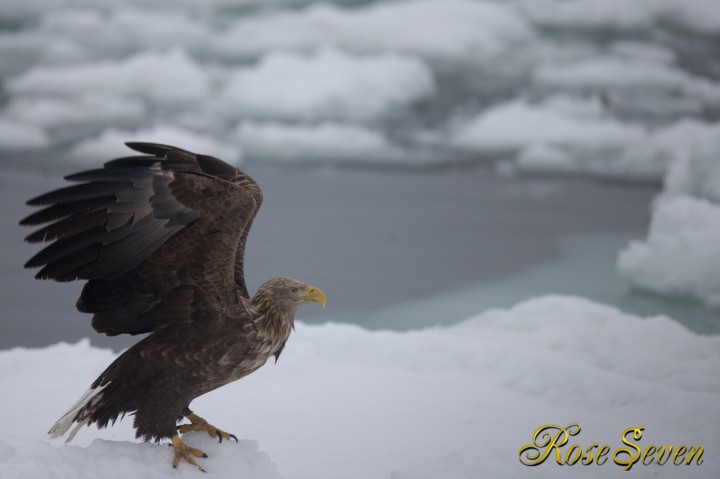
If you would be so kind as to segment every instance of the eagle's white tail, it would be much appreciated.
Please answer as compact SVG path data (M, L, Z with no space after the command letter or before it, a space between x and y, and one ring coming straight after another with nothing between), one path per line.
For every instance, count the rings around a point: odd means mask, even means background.
M107 385L107 384L100 387L88 389L84 395L54 424L48 432L53 439L63 436L75 422L78 412L89 404L91 408L93 404L99 399L99 395ZM80 419L77 424L68 437L65 442L70 442L75 436L81 427L89 423L89 419L86 414L85 419Z

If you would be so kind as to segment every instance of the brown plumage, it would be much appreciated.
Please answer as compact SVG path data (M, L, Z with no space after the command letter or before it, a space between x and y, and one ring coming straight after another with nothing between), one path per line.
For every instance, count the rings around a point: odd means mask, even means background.
M27 202L44 208L21 221L22 226L50 223L26 237L29 242L52 242L27 262L26 267L42 267L35 277L60 281L87 280L76 306L80 311L93 314L92 327L106 335L151 333L115 360L92 384L88 393L49 430L54 437L65 434L73 424L77 425L68 439L83 425L93 423L102 428L128 413L133 414L137 437L157 441L175 436L177 420L188 416L194 425L198 419L188 407L194 398L250 374L274 355L276 362L292 330L295 310L305 301L326 302L323 291L290 278L276 278L265 282L251 298L244 281L243 262L247 234L262 202L262 192L251 176L215 158L159 144L127 143L129 147L147 155L112 160L101 168L65 177L78 184L44 194ZM229 434L197 426L221 439ZM191 463L173 439L177 455Z

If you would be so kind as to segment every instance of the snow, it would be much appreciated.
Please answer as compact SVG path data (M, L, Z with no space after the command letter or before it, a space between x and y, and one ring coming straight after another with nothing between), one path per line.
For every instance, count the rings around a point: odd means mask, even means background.
M130 126L141 121L147 113L144 102L134 99L119 98L112 96L108 97L95 93L90 93L77 96L72 98L53 96L22 96L14 98L6 107L6 114L8 118L31 125L36 125L48 131L55 131L62 129L90 128L115 125L124 126Z
M26 123L14 122L6 119L0 118L0 150L31 149L35 149L48 145L48 140L47 136L43 130L31 124Z
M135 444L130 442L107 441L98 439L86 448L74 446L54 447L46 440L24 438L10 442L0 439L0 460L2 464L3 477L16 478L42 477L49 478L116 478L128 474L151 478L167 477L172 471L169 464L168 447L164 445ZM222 476L223 471L240 477L256 479L278 479L282 478L267 454L259 450L256 441L244 440L237 446L232 448L223 447L208 437L203 437L195 434L193 438L194 445L208 452L214 463L203 466L210 475ZM186 467L172 477L196 478L199 471Z
M577 101L567 98L557 98L541 104L531 104L521 101L513 101L486 109L483 113L467 122L455 135L455 143L459 146L477 151L490 150L517 150L530 145L544 144L593 149L619 147L639 141L643 136L642 130L603 116L599 103L595 101Z
M660 183L671 161L668 148L657 148L653 139L664 130L690 121L709 126L718 120L720 85L716 37L720 29L720 12L714 0L517 0L511 2L459 0L412 0L355 2L350 0L207 1L203 2L40 0L33 2L6 1L0 8L0 76L6 97L0 108L0 119L22 131L1 149L25 154L22 161L35 168L59 156L68 158L105 130L136 131L159 126L185 130L223 144L233 144L247 124L273 125L306 137L306 147L280 153L280 147L251 145L253 162L291 160L295 162L415 167L472 161L498 162L522 172L567 173L635 180L639 178ZM509 141L507 120L514 119L529 127L542 122L542 131L518 133L529 144L498 149L471 132L502 129L503 141ZM594 118L555 110L556 97L603 105ZM326 154L328 145L341 143L346 131L368 132L353 153ZM328 136L327 124L341 125L338 138L319 140L319 132ZM588 145L592 137L611 140L607 150Z
M313 158L320 162L352 162L360 164L373 160L379 163L398 162L407 161L409 153L391 142L383 133L361 126L331 122L322 123L312 126L286 124L274 122L242 122L237 129L238 142L250 158L263 158L270 161L285 162L298 162L308 158Z
M675 158L690 155L702 145L705 157L720 158L720 122L713 123L687 119L651 128L641 126L631 122L617 120L610 114L605 103L596 97L587 98L557 95L538 103L514 100L487 108L483 113L468 119L458 119L451 135L452 143L459 149L480 155L500 155L516 159L515 166L522 171L585 174L602 177L648 180L663 176Z
M386 51L411 53L433 58L451 58L477 61L492 58L532 39L534 34L527 22L511 8L501 4L466 0L404 0L392 2L381 2L352 9L341 9L328 3L319 3L297 11L285 11L264 15L238 22L216 41L215 49L225 55L234 57L255 55L273 49L311 50L330 44L352 51L368 53Z
M210 86L209 78L183 50L175 49L164 53L142 53L117 62L109 61L100 61L95 63L57 66L39 66L29 70L10 82L8 86L9 91L17 95L77 95L91 92L102 95L115 96L122 98L140 98L152 103L163 105L181 104L200 100L207 97Z
M460 149L482 155L502 155L516 159L516 167L522 171L564 173L581 173L603 176L630 178L654 178L666 168L669 147L660 139L656 148L648 150L649 136L645 129L634 124L617 120L605 112L601 102L595 99L579 99L559 95L539 104L515 100L488 108L476 117L460 122L452 136L452 143Z
M585 28L604 30L613 29L644 30L658 24L666 23L695 33L706 34L716 34L720 29L720 13L714 0L638 0L631 2L620 0L577 0L573 1L555 0L525 0L523 6L525 11L533 21L545 26L574 29Z
M618 265L619 271L632 279L635 284L649 290L684 296L692 296L704 300L712 305L720 306L720 276L716 268L720 259L720 244L717 240L720 234L720 206L703 199L687 196L680 196L660 201L655 205L652 220L646 240L631 243L619 254Z
M663 181L663 190L651 207L648 233L620 251L616 268L639 289L720 307L720 70L717 41L720 28L718 0L400 0L396 1L230 0L164 2L160 0L10 0L0 3L0 153L16 166L42 167L66 159L92 166L128 153L122 142L134 140L175 144L237 163L241 161L413 167L462 161L503 161L500 170ZM564 467L549 463L528 469L516 455L539 425L581 423L580 443L601 442L619 448L622 430L644 424L644 444L705 444L707 457L701 466L635 466L635 477L719 477L714 446L720 442L720 338L695 335L667 317L639 317L577 297L546 296L527 300L509 309L482 312L459 325L397 333L329 323L321 326L299 324L279 363L195 401L196 411L242 440L218 444L204 434L188 434L186 440L210 454L203 464L209 475L255 478L355 478L596 477L617 475L618 465ZM83 342L0 352L0 477L198 477L190 466L170 471L170 447L136 442L129 419L108 430L83 429L70 446L48 440L45 432L116 355ZM431 307L447 318L449 306L432 297L403 311ZM441 199L450 193L428 185L428 197ZM452 297L458 302L480 290L473 287ZM397 310L367 312L376 320ZM359 175L363 187L376 181ZM0 182L14 186L14 176Z
M115 7L111 9L97 9L79 8L61 9L52 15L44 16L38 30L44 31L84 46L83 51L86 56L97 58L104 56L124 56L151 47L158 50L170 50L181 47L186 50L206 43L212 34L208 24L198 21L203 15L186 11L130 6L122 8ZM85 40L90 36L95 40L89 44Z
M432 73L424 63L412 57L397 55L387 55L368 57L354 57L333 49L323 49L308 57L285 53L275 53L264 57L256 67L237 71L227 82L218 100L225 113L247 117L295 120L347 119L364 121L380 117L432 95L435 89Z
M648 58L647 53L643 52L644 59L639 59L635 55L625 58L618 56L603 57L577 61L567 65L559 65L551 64L540 67L535 74L535 81L543 86L597 90L627 89L638 90L658 90L673 94L696 98L702 102L716 105L720 103L720 83L710 81L695 77L668 63L665 58L660 59Z
M210 137L183 128L161 125L149 128L133 131L118 130L112 128L104 130L99 136L81 142L72 149L72 157L82 162L101 164L111 158L124 156L128 156L128 150L124 143L130 141L153 142L174 145L180 145L185 149L219 157L232 164L236 164L241 160L242 154L238 147L230 144L218 143Z
M694 130L692 135L685 134L680 136L694 138L693 145L686 148L690 153L677 155L665 179L665 187L653 206L652 218L646 240L632 242L619 253L617 266L620 273L628 277L637 287L659 293L698 299L712 306L720 306L720 275L717 270L717 265L720 260L720 246L717 240L720 229L720 125L710 128L700 128L695 124L687 124L684 129ZM668 132L663 140L675 143L673 132ZM682 144L676 145L680 151L685 151Z
M642 29L649 27L652 22L652 17L647 9L639 2L627 2L623 0L580 0L569 2L554 0L527 0L522 3L524 12L536 23L546 27L580 29Z
M185 439L211 456L202 461L210 476L311 478L523 477L595 477L620 471L617 465L562 467L550 462L529 469L518 462L518 452L541 424L580 422L579 443L606 442L614 449L621 446L620 435L626 428L644 424L647 432L641 443L704 444L707 450L703 465L682 466L682 477L715 477L720 469L712 454L712 445L720 441L720 383L711 380L720 365L720 338L695 335L667 317L640 318L576 297L547 296L526 301L510 309L487 311L453 327L424 329L405 333L371 332L352 325L326 324L314 327L299 323L278 364L269 365L247 378L195 400L194 409L211 422L240 436L241 442L215 443L205 434L191 433ZM38 474L44 477L167 477L172 453L166 445L136 444L127 419L109 430L81 429L74 445L50 445L43 433L79 396L114 355L82 341L76 345L60 344L42 349L14 349L0 352L0 376L5 389L0 401L4 427L0 435L0 476L10 479ZM668 477L679 474L679 466L635 466L635 477ZM177 473L187 477L198 472L183 464Z
M713 0L644 0L644 7L654 14L657 22L666 22L677 25L684 29L701 34L708 34L712 35L720 33L720 12L717 7L717 3Z

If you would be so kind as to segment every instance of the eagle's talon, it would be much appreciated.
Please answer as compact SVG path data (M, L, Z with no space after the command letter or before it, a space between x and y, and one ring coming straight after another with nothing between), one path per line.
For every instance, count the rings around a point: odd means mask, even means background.
M208 458L207 454L200 450L187 445L180 439L178 435L172 436L172 445L174 449L174 457L172 463L173 468L177 468L177 465L183 460L188 463L195 466L202 471L206 472L193 458L193 456L197 457Z
M184 415L192 422L189 424L184 424L176 427L180 434L192 431L205 431L212 437L217 437L220 443L222 443L224 439L232 438L239 442L236 436L221 430L210 424L204 419L193 413L191 413Z

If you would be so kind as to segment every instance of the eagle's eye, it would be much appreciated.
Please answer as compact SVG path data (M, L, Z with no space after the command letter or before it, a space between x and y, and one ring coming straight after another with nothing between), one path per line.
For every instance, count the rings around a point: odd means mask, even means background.
M297 288L293 287L291 290L292 293L297 293L298 289L297 291Z

